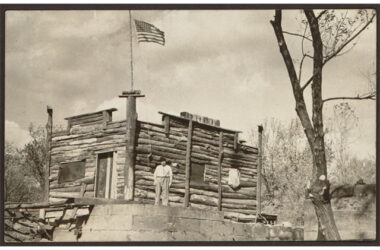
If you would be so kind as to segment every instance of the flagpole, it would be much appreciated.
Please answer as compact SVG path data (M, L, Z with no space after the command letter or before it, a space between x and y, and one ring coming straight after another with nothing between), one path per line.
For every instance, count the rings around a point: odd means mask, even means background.
M129 15L130 31L130 60L131 76L131 89L132 91L134 86L133 77L133 53L132 36L132 19L131 10L129 10Z

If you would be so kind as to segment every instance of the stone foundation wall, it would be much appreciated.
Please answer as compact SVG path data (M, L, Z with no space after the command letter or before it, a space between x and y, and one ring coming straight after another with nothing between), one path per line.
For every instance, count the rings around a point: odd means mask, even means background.
M171 207L167 207L139 204L115 204L111 205L96 205L92 211L87 221L82 227L81 237L77 240L82 242L105 241L136 241L254 241L277 240L303 240L303 229L295 229L279 225L274 226L261 224L245 223L240 223L224 220L222 212L203 210L191 208ZM53 237L54 241L76 241L76 237L73 233L66 230L57 229L54 233Z

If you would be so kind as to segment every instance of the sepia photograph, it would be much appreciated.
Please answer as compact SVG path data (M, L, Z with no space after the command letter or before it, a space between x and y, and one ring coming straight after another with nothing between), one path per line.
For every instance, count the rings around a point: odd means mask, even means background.
M59 5L19 6L1 6L3 59L4 123L2 178L3 182L2 245L89 244L189 244L206 245L307 244L330 243L378 245L376 206L377 88L377 5L308 6L212 5Z

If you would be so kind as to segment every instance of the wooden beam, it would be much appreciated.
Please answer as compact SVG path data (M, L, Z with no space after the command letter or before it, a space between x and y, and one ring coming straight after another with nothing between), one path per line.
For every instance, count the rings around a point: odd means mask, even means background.
M53 109L49 106L47 106L48 120L46 126L46 147L47 151L46 164L44 174L44 191L45 189L44 201L47 202L49 201L49 178L50 174L51 156L51 143L52 137L53 113Z
M115 108L109 108L111 109L107 109L99 111L87 113L85 113L78 115L64 118L66 119L64 120L69 120L74 119L83 118L83 117L92 115L99 114L103 113L103 111L106 111L112 114L112 112L117 111L117 109Z
M259 125L261 126L258 126L258 134L259 132L258 141L258 156L257 179L257 194L256 192L257 206L256 219L258 219L261 214L261 178L262 160L262 156L263 152L262 145L262 140L263 126Z
M126 135L126 139L127 139L125 164L124 173L125 180L124 197L127 200L133 200L134 196L134 175L135 153L135 149L136 127L137 118L136 107L136 99L133 95L127 98L127 118Z
M195 121L192 122L196 123L199 127L203 127L208 129L212 129L218 131L223 131L229 133L241 133L241 131L239 131L223 128L219 126L221 125L217 123L215 126ZM192 120L184 117L178 116L163 112L159 111L158 113L162 115L166 115L177 120L186 121Z
M186 155L185 176L185 193L184 206L187 207L189 206L190 190L190 177L191 159L191 155L192 141L193 121L191 120L189 120L188 134L187 143Z
M83 183L82 184L80 193L80 197L84 197L84 196L86 189L87 184ZM78 207L75 207L73 212L71 216L72 217L68 219L70 220L71 219L74 219L76 216L78 209Z
M141 95L139 90L135 90L127 92L125 90L120 97L127 97L126 124L126 153L124 171L124 199L129 200L134 200L134 172L136 151L136 129L137 123L136 100L137 97L142 97L145 95Z
M74 198L74 204L77 205L89 205L108 204L139 204L139 202L135 201L130 201L118 199L114 199L96 198L89 198L85 197L81 198L77 197L79 198Z
M221 211L222 209L222 191L221 174L222 169L223 151L223 132L221 131L219 135L219 149L218 166L218 210Z

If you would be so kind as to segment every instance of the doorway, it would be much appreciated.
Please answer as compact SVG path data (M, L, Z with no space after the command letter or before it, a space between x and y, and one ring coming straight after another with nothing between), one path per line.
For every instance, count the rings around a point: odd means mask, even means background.
M97 156L97 166L96 185L96 189L95 196L98 198L114 198L113 196L113 192L112 192L115 187L112 187L116 184L112 182L113 178L113 152L109 152L105 153L99 153Z

